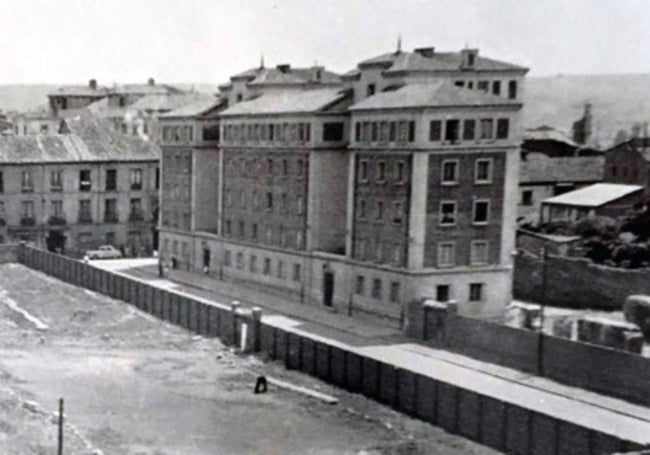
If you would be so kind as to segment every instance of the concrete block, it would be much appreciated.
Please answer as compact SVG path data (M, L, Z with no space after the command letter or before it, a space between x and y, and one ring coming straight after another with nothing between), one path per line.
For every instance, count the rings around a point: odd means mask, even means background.
M316 373L318 377L328 382L330 378L330 346L324 343L320 342L316 342Z
M349 351L346 356L346 381L345 388L350 391L355 392L361 391L362 379L362 362L360 356Z
M161 311L162 319L166 321L171 322L171 293L165 290L161 290Z
M366 396L373 399L377 399L379 390L379 369L378 362L372 359L363 356L362 363L362 370L363 374L362 383L362 393Z
M438 426L448 431L453 433L457 432L457 425L458 389L450 384L439 382L438 385L438 397L437 408Z
M308 338L302 338L301 361L301 371L302 371L310 375L314 375L316 370L315 365L315 346L314 341Z
M572 424L567 422L559 422L558 453L563 454L576 453L574 454L590 453L589 440L589 430Z
M274 328L266 324L261 324L261 352L269 354L270 358L275 359L274 344Z
M213 337L219 337L220 333L219 331L220 329L219 316L220 318L220 308L212 306L208 306L208 318L209 322L208 329L208 336Z
M475 441L479 439L481 405L480 396L473 392L462 389L457 389L457 432L461 435Z
M163 319L162 308L162 292L159 288L151 287L152 314L159 319Z
M330 379L332 383L338 386L343 387L345 384L346 353L345 351L337 347L332 346L330 349Z
M107 295L111 297L112 298L117 298L116 279L115 280L116 276L109 272L106 272L106 281Z
M170 292L170 322L179 326L180 322L180 297L176 294Z
M506 409L506 441L505 448L506 452L525 454L529 453L530 445L529 446L530 436L529 431L531 414L528 410L512 405L508 405Z
M411 415L415 414L416 405L415 401L416 395L416 374L407 370L399 369L397 372L397 393L395 406L402 412Z
M287 333L288 347L288 352L287 359L285 365L290 369L300 370L301 354L301 338L299 335L292 333Z
M437 404L437 390L438 382L425 376L420 375L416 375L415 380L416 391L415 400L415 412L416 416L425 421L433 424L437 424L437 416L436 412Z
M500 451L505 451L505 443L506 427L505 429L506 410L507 404L489 397L483 396L481 399L480 436L479 442L485 445Z
M394 366L386 363L378 362L379 378L379 383L378 400L383 403L389 406L393 406L396 400L397 382L397 373Z
M556 455L556 445L558 436L557 431L558 425L556 419L541 414L535 413L531 417L532 421L531 422L530 451L531 455Z

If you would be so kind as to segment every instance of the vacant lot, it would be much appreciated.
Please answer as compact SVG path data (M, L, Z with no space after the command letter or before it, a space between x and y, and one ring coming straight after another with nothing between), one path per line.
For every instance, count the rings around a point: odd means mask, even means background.
M139 312L129 305L63 283L18 265L1 265L0 270L0 454L53 454L56 446L56 427L52 422L59 398L64 397L66 406L65 454L140 454L144 455L261 453L266 454L465 454L494 453L489 449L448 434L434 427L405 417L360 396L341 391L296 372L285 371L281 366L251 357L241 357L222 346L218 340L201 338ZM341 402L333 407L291 392L270 387L268 394L256 395L251 392L257 374L266 374L337 396Z

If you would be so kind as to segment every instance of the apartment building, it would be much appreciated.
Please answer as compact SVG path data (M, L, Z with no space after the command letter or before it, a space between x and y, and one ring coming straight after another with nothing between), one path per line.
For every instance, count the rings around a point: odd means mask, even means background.
M158 207L159 167L160 151L155 145L115 134L91 116L65 119L58 134L21 136L0 136L0 241L25 241L53 251L59 250L74 255L103 244L110 244L123 249L128 256L149 253L154 248Z
M483 317L497 316L509 301L516 212L523 83L527 69L479 56L477 49L444 54L427 47L410 53L400 50L361 62L355 69L339 78L321 68L320 78L328 74L327 82L320 84L313 70L305 80L287 76L288 66L268 70L262 67L235 76L223 87L224 104L214 111L221 130L219 142L213 145L212 155L219 166L196 168L193 148L183 143L182 172L167 163L174 148L163 143L163 181L163 207L184 184L189 189L176 207L193 207L186 215L179 215L178 229L161 226L162 257L222 279L236 279L292 295L307 303L332 307L345 313L366 312L400 320L405 302L422 298L458 302L461 314ZM201 230L192 217L206 216L216 223L216 231Z

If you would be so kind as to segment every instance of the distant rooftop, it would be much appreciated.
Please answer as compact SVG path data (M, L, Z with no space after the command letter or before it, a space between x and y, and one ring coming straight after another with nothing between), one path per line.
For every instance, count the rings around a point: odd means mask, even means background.
M409 84L396 90L378 93L363 100L351 106L350 110L380 109L403 108L431 107L466 106L484 106L505 105L520 106L521 102L490 94L455 86L450 81L440 81L435 83L419 84Z
M341 82L341 77L337 74L327 70L321 66L317 66L306 68L292 68L289 64L269 68L261 66L257 68L253 68L235 75L231 77L231 80L246 79L250 85L303 85L309 83L336 84ZM221 88L228 89L228 84L224 84Z
M549 204L596 208L634 193L643 190L643 186L633 185L598 183L580 189L569 192L550 198L544 200L542 204Z
M251 100L243 101L236 104L221 113L221 116L255 114L271 114L315 112L320 111L337 104L345 99L351 97L349 91L338 88L323 88L321 89L289 90L267 93Z
M190 104L187 104L169 112L160 115L161 118L194 117L204 114L222 105L225 101L222 99L208 95L204 95L206 96L202 99L197 100Z
M602 181L604 174L604 157L600 156L587 156L551 158L545 154L533 152L520 161L520 183L556 183L561 182L590 183Z
M644 160L650 162L650 137L636 137L628 140L611 148L606 152L612 153L616 153L622 149L635 150L640 153Z
M569 145L577 147L577 144L574 143L565 132L559 130L548 125L543 125L539 127L526 129L523 136L524 141L530 140L531 141L553 141L565 143Z

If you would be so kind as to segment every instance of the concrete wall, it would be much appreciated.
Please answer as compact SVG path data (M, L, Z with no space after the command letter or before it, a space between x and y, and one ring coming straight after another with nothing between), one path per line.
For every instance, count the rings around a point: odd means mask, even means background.
M407 309L407 331L409 335L441 348L447 349L485 361L532 373L575 386L650 406L650 384L647 379L650 375L650 359L634 354L590 344L544 335L528 330L520 329L460 316L447 309L430 307L419 302L411 302Z
M536 302L548 301L556 305L578 308L590 308L608 310L621 310L626 296L634 294L650 294L650 272L644 269L633 270L595 265L586 259L549 256L547 260L546 271L546 286L543 285L544 268L542 259L521 254L516 257L514 276L514 296L519 299Z
M247 324L246 350L265 353L271 358L282 362L287 368L301 371L356 393L361 393L407 414L507 453L590 454L607 454L618 451L642 449L638 445L479 394L380 361L328 343L319 337L313 339L303 333L261 322L260 313L243 309L234 303L230 306L197 298L178 292L155 288L140 280L113 272L102 270L75 260L28 247L20 247L19 261L27 266L50 274L74 285L79 285L131 304L143 311L203 335L218 337L227 345L240 345L243 324Z

